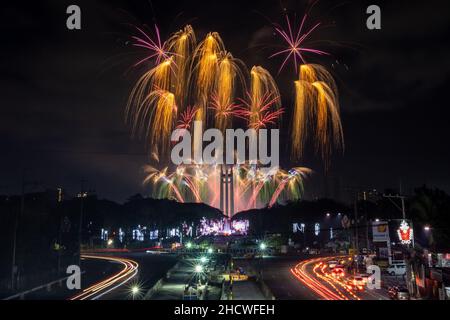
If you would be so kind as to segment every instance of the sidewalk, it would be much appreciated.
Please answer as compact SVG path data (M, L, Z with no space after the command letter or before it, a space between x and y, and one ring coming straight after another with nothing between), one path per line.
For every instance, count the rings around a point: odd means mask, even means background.
M166 277L161 282L157 289L146 299L155 300L182 300L186 286L191 281L194 276L192 269L192 263L188 260L181 260L173 268L168 271ZM212 300L219 300L221 295L221 287L209 285L207 291L205 294L205 299Z
M251 280L247 280L249 281L239 281L233 282L233 300L267 300L259 288L256 282Z

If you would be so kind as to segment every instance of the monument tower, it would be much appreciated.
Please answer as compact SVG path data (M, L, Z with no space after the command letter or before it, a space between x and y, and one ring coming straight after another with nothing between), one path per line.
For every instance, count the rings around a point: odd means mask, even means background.
M233 169L233 165L221 165L220 168L220 208L225 215L230 219L234 214L234 192Z

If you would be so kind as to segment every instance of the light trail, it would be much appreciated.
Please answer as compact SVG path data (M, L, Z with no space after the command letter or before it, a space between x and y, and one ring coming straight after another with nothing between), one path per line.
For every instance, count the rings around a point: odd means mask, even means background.
M290 270L294 277L310 289L322 299L329 300L361 300L361 297L357 295L357 293L350 289L344 281L333 277L327 269L326 261L334 259L340 259L343 257L330 257L326 258L318 258L310 259L300 262Z
M317 276L324 280L337 291L338 291L340 296L345 300L349 300L349 298L344 294L347 294L356 300L362 300L358 296L351 291L344 282L334 277L328 272L325 270L327 266L323 263L322 262L318 265L321 266L320 272L321 270L322 274L317 273ZM334 284L336 284L342 288L345 292L346 293L342 293Z
M139 265L136 261L124 258L115 257L107 256L100 256L82 255L82 258L87 259L95 259L111 261L119 263L123 265L123 269L117 273L85 289L84 289L82 293L78 294L68 300L94 300L98 299L106 294L128 282L137 275Z
M349 300L328 278L325 273L324 269L326 268L326 265L321 262L320 263L315 265L313 269L314 274L321 279L326 281L338 294L341 298L341 300ZM320 269L320 272L317 270ZM319 273L321 272L322 274Z
M343 300L340 296L336 294L320 281L313 275L312 275L307 271L307 267L308 267L316 263L320 262L320 259L312 259L306 260L301 262L293 268L292 267L291 272L297 279L308 287L320 297L326 300Z

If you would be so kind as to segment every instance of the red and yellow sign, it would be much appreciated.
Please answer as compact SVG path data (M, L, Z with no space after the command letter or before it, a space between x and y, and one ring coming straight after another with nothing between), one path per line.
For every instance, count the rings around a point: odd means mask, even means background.
M403 220L400 225L399 229L397 231L399 238L402 244L410 244L413 238L413 230L405 220Z

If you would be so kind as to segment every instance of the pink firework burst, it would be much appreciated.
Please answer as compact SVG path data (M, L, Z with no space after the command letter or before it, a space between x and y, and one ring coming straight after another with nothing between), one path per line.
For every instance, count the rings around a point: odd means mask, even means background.
M279 26L275 26L276 31L283 39L287 43L288 47L270 56L270 58L280 55L286 55L286 56L279 70L279 73L284 67L290 58L293 60L295 67L297 73L298 71L298 65L301 63L306 63L303 53L311 53L321 55L330 55L329 53L319 50L305 47L304 44L313 31L317 29L321 24L320 22L317 23L308 30L304 32L304 25L307 18L307 13L303 17L303 18L299 28L297 32L292 29L291 22L286 14L287 30Z
M277 121L284 112L284 109L282 108L276 110L272 110L276 102L279 101L279 96L271 93L267 93L259 98L255 98L247 91L247 100L240 99L243 103L245 107L243 108L239 108L235 113L236 116L247 120L249 124L249 127L258 130L262 128L265 128L270 125L275 125Z
M193 108L195 107L188 106L187 109L180 114L180 119L178 120L177 129L184 129L189 130L193 121L198 110L199 109Z
M214 110L215 112L215 117L222 117L227 118L231 116L237 116L239 113L239 108L243 105L233 103L233 102L227 104L223 104L218 100L220 100L217 94L212 94L211 99L211 105L209 108Z
M132 36L132 38L135 42L132 43L133 46L144 48L150 51L149 55L143 59L137 62L134 66L135 67L141 64L150 59L155 59L155 63L158 64L163 61L169 58L173 54L165 50L166 42L162 43L159 28L155 24L155 33L156 39L154 40L146 33L139 27L134 27L138 30L139 34L138 36Z

